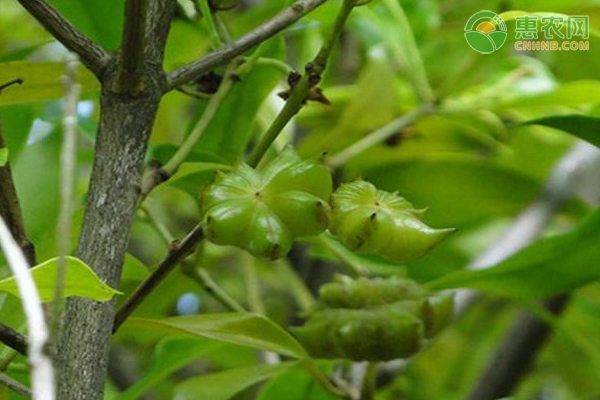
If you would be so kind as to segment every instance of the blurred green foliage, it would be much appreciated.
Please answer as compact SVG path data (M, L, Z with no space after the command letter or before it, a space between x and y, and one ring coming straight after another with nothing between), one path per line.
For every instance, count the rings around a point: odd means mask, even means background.
M207 269L224 290L257 314L252 317L231 316L207 291L178 269L136 310L136 317L115 336L113 344L133 350L139 380L125 392L108 383L106 399L134 400L148 392L159 398L202 399L331 399L307 369L292 362L273 366L261 364L255 348L303 358L303 348L279 326L298 324L297 315L312 299L298 279L308 281L312 291L343 261L358 264L375 274L404 276L439 287L475 287L492 293L448 329L377 393L377 400L458 400L466 398L518 310L533 298L573 289L573 298L565 314L553 322L555 333L513 395L515 399L534 399L541 391L558 400L591 400L600 393L600 293L598 265L598 211L591 215L594 205L575 198L556 218L550 230L562 234L540 241L490 271L475 273L462 271L480 252L497 241L509 221L538 196L552 168L579 138L599 145L600 37L592 32L589 51L515 51L515 20L507 20L509 39L499 51L485 55L473 51L465 42L463 27L471 15L480 10L542 12L589 16L593 30L600 29L600 6L596 0L376 0L354 12L340 40L321 85L331 105L310 102L274 144L277 151L292 143L305 156L335 155L381 127L433 99L438 109L365 151L355 155L334 172L340 181L363 177L386 191L397 191L417 207L430 207L425 220L433 226L454 226L460 230L427 257L399 265L375 257L355 255L340 247L335 253L317 241L300 242L288 260L265 264L234 248L204 244L188 263ZM42 262L55 256L59 193L58 175L62 117L60 77L67 54L14 0L0 1L0 84L22 76L24 85L6 89L0 96L0 117L28 232ZM271 63L258 63L234 87L177 175L151 193L144 204L152 219L140 211L135 220L118 303L124 299L169 250L168 237L181 237L200 219L199 192L219 168L223 170L243 158L283 105L276 93L287 89L284 71ZM257 49L262 58L280 60L299 71L315 54L332 24L341 1L332 0ZM164 97L152 135L148 158L166 162L199 119L208 102L174 91ZM74 249L86 199L99 111L99 85L82 67L78 78L85 90L80 106L76 211L73 220ZM110 51L119 48L124 1L51 0L77 27ZM188 0L179 0L178 18L173 22L164 66L169 72L210 51L210 36ZM244 6L218 14L235 38L280 12L291 0L243 1ZM17 299L0 295L0 321L23 330L23 314ZM18 356L6 371L12 377L27 383L27 361ZM184 293L200 298L197 309L181 304ZM1 398L21 398L1 388ZM0 274L10 275L2 259ZM333 364L325 363L319 368L330 372ZM11 355L3 347L0 361ZM342 376L350 368L342 364Z

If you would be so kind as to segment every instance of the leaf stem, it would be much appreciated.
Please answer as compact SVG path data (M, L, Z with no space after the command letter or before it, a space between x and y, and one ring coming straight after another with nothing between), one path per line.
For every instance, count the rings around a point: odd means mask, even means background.
M366 369L362 384L360 396L360 400L375 400L376 384L377 373L378 367L378 363L374 362L369 362Z
M319 236L314 240L319 244L336 257L340 261L340 265L345 268L350 275L357 277L365 276L365 272L361 266L354 260L342 251L340 249L341 244L336 241L330 234L326 233Z
M50 322L51 328L51 343L55 343L59 336L62 302L66 276L66 257L70 253L72 237L71 226L71 219L73 214L74 202L75 173L77 166L77 136L78 132L77 105L81 91L81 86L77 82L77 70L79 66L78 57L72 53L72 59L67 63L66 73L62 78L65 89L65 95L63 101L64 112L63 121L63 141L60 160L60 189L61 205L57 230L57 249L59 258L56 275L56 282Z
M188 137L171 158L161 169L169 176L175 173L177 169L186 159L193 150L195 146L214 118L219 108L234 84L233 75L233 66L226 69L223 80L216 93L212 95L200 119Z
M198 0L198 4L202 15L202 19L207 29L212 47L216 49L221 47L224 43L221 36L222 33L217 29L216 22L209 4L209 0Z
M355 157L365 151L380 143L386 139L404 129L412 124L423 115L432 113L436 107L429 105L425 105L394 120L357 141L328 160L327 164L333 168L337 168L342 166L349 160Z
M197 268L193 265L185 265L184 273L199 284L207 293L221 304L228 310L234 312L240 312L247 313L248 311L214 281L208 271L204 267Z

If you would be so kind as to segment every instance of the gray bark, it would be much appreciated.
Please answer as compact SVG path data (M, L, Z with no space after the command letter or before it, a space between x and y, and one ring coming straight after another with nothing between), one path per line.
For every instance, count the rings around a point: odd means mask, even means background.
M139 192L140 175L150 135L161 98L166 89L166 78L162 68L163 52L174 4L173 0L158 0L146 3L148 20L144 44L138 43L136 49L143 53L144 63L135 92L127 92L122 85L121 59L118 54L102 75L101 114L87 204L77 254L110 286L118 289L124 256L127 250L131 223L134 215ZM103 303L81 298L70 298L66 304L57 357L59 400L102 400L108 362L108 353L114 315L114 302ZM132 18L145 18L142 14Z

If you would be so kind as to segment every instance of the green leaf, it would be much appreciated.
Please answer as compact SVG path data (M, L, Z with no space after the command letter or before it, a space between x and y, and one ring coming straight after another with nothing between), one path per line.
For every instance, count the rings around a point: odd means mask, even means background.
M123 23L124 7L124 1L120 0L87 1L75 0L50 0L50 2L70 21L78 28L95 41L109 50L115 50L119 47Z
M287 362L273 365L259 365L229 370L199 377L188 380L177 386L175 393L175 400L194 400L198 399L207 400L228 400L243 390L283 372L297 364L297 362Z
M581 286L600 279L600 270L596 261L600 258L600 211L599 209L578 227L570 232L538 241L508 259L489 269L474 271L463 270L446 276L428 284L431 289L472 288L515 298L524 299L541 298L575 289Z
M304 369L298 368L294 368L276 377L266 384L264 386L258 398L260 400L278 400L282 399L289 400L303 400L307 399L314 400L333 400L338 398L323 389Z
M558 129L578 137L600 148L600 118L583 115L574 115L553 116L532 120L524 123L528 125L540 125Z
M8 161L8 158L9 152L7 148L0 148L0 167L1 167L5 166Z
M72 257L67 257L66 264L66 272L63 295L64 297L75 296L79 296L101 301L108 301L116 294L120 293L107 285L93 272L91 268L78 258ZM30 271L37 286L42 301L47 302L53 300L56 286L56 276L58 268L58 258L53 258L32 268ZM9 293L18 297L20 296L17 283L14 276L0 281L0 291Z
M114 400L135 400L141 397L146 391L155 386L171 374L195 360L212 349L216 348L219 344L195 338L183 337L168 337L163 340L157 345L154 356L150 364L146 369L142 377L133 385L120 395L114 398Z
M9 90L5 90L0 97L0 105L34 102L61 98L64 94L64 88L59 78L65 73L65 67L64 63L56 63L46 62L42 63L22 62L14 62L0 63L0 76L2 76L4 81L8 81L19 78L23 79L23 84L12 86ZM95 77L85 68L79 68L77 77L78 83L82 85L84 92L97 89L99 88L99 84Z
M520 210L534 198L540 186L536 181L518 172L481 158L469 156L432 154L413 158L371 169L364 173L364 177L380 188L392 192L397 191L418 208L431 205L424 218L433 225L462 227L469 223L493 217L512 215Z
M497 110L504 110L510 108L519 110L540 109L546 107L575 107L583 105L594 104L600 102L600 82L592 80L580 80L564 83L552 90L539 94L520 96L513 98L502 99L497 102L492 101L489 105Z
M226 313L222 314L208 314L180 317L175 317L159 320L132 318L127 323L130 327L149 328L170 333L184 334L203 337L230 343L278 353L297 358L307 358L308 356L305 350L288 332L266 317L258 314L248 313Z

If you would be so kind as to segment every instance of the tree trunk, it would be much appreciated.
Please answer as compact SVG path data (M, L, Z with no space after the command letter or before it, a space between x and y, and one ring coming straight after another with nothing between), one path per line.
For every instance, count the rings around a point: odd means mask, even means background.
M102 75L101 115L95 150L95 156L85 214L78 249L78 256L92 267L102 280L114 288L119 287L122 264L127 250L131 223L134 217L140 186L141 169L158 107L167 85L163 64L164 49L175 2L171 0L156 0L145 4L142 15L130 15L126 24L139 24L138 18L146 19L143 42L128 46L132 51L141 52L142 64L134 71L137 84L133 87L122 83L133 73L127 70L121 54L117 54ZM103 303L81 298L72 298L67 301L58 349L58 400L102 400L107 370L109 344L112 332L114 313L114 302Z
M114 289L119 286L122 263L127 250L130 227L134 214L139 190L140 172L146 152L148 140L161 96L161 91L146 92L143 96L134 98L108 93L105 89L101 101L101 117L95 152L96 157L92 173L90 190L79 245L78 256L92 267L101 278ZM102 399L107 364L108 348L114 315L114 302L103 303L81 298L72 298L67 301L59 351L59 399L64 400Z

